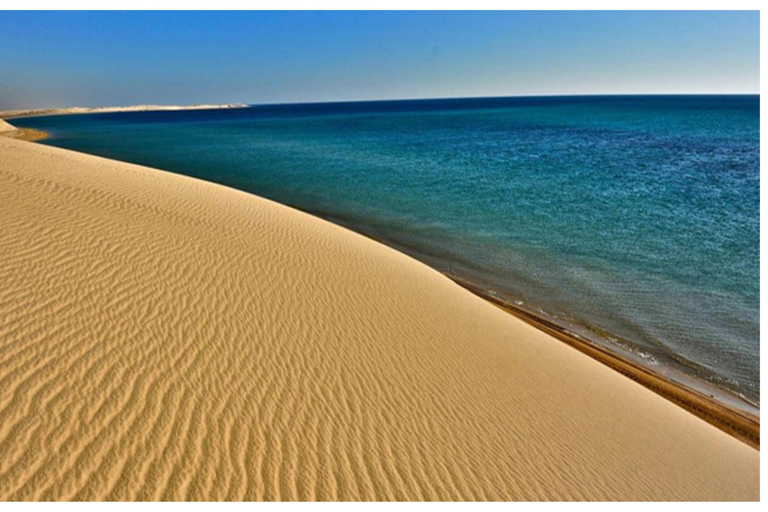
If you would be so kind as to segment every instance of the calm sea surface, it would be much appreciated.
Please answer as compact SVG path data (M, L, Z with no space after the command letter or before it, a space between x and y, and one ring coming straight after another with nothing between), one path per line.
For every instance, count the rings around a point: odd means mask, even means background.
M52 132L47 144L160 168L242 189L319 215L390 243L438 268L469 279L498 294L614 345L653 365L680 369L759 403L759 96L609 97L507 98L264 106L236 110L106 114L26 118L16 124Z

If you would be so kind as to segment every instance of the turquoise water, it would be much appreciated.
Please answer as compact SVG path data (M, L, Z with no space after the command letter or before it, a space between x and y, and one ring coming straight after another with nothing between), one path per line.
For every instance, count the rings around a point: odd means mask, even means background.
M629 97L511 98L266 106L238 110L108 114L27 118L17 124L52 132L47 144L152 166L213 181L258 194L338 222L392 244L438 268L460 275L568 325L578 326L654 365L671 365L759 403L759 96L651 96Z

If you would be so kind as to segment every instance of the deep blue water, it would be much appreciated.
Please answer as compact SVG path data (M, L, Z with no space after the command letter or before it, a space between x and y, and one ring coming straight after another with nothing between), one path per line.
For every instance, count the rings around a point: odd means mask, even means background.
M404 249L436 267L463 276L563 322L585 327L652 363L670 363L759 403L759 96L616 96L612 97L503 98L261 106L236 110L108 114L27 118L16 124L52 132L47 144L170 170L246 190L330 219Z

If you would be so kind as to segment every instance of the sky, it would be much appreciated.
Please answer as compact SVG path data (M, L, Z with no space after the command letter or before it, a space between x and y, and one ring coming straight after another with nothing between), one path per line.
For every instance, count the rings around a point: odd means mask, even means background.
M647 93L759 93L759 12L202 12L0 12L0 109L45 107L244 102L253 104L442 97Z

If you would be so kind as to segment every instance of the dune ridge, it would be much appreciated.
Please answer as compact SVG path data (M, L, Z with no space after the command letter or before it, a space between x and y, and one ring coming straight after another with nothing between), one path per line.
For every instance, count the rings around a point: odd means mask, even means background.
M586 499L759 500L759 452L552 337L479 298L436 271L396 251L340 227L256 196L171 173L0 137L0 489L4 500L581 500Z

